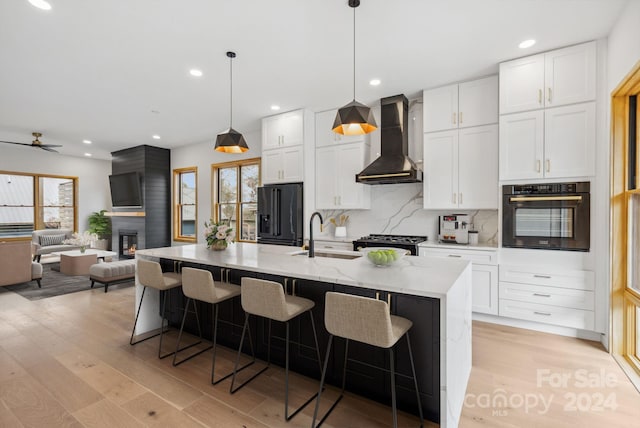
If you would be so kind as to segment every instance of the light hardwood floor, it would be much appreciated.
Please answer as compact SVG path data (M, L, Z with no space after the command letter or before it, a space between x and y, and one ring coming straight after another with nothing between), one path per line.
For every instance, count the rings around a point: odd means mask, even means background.
M214 387L209 384L210 353L205 353L178 367L172 367L170 359L157 360L157 338L131 347L128 340L133 319L133 288L104 292L99 289L31 302L11 292L0 292L0 427L139 427L143 426L200 427L310 427L313 410L312 404L287 424L283 420L283 369L271 369L238 393L229 396L227 380ZM640 396L610 356L597 343L482 323L473 323L473 367L460 427L640 427ZM324 426L331 427L383 427L391 425L390 408L349 394L338 406ZM315 391L317 381L295 375L292 380L293 406ZM223 349L219 353L218 367L221 373L231 368L233 351ZM401 413L400 426L418 426L417 418ZM325 410L337 391L330 389L323 397L321 410ZM558 386L554 384L564 373L566 381ZM506 405L497 400L505 397Z

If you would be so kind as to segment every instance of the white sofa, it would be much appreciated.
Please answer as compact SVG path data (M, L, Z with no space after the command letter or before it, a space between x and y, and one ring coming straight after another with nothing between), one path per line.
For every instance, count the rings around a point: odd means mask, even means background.
M72 238L73 231L69 229L44 229L42 230L35 230L32 234L32 245L33 261L40 261L42 255L55 252L75 250L80 248L79 246L70 244L63 244L61 241Z

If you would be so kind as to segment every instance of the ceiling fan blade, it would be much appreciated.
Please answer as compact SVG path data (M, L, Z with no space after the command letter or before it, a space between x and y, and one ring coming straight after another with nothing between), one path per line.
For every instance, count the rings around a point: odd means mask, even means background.
M36 146L34 147L38 147L44 150L56 153L60 153L56 150L52 149L47 146L42 146L42 145L40 146ZM57 145L56 147L58 147Z
M41 144L36 146L40 147L62 147L62 145L43 144Z
M6 141L0 141L0 143L4 143L20 145L31 146L31 144L26 143L22 143Z

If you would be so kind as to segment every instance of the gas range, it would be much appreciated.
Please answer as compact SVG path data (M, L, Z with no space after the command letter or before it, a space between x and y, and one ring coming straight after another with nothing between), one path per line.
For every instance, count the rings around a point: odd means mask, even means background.
M376 234L372 234L353 241L353 247L356 252L358 248L375 247L394 247L409 250L413 256L418 254L418 244L427 241L428 237L424 236L394 235Z

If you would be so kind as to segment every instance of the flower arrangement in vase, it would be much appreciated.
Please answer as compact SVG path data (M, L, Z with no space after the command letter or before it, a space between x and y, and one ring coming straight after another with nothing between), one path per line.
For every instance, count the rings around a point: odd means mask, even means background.
M205 220L205 228L204 232L207 244L207 248L215 250L223 250L227 248L228 244L232 243L234 237L233 232L233 228L227 224L223 223L217 223L212 220L208 224Z
M80 247L80 252L83 253L86 251L86 248L90 247L93 242L98 239L98 235L95 233L90 233L89 231L85 231L81 234L77 232L73 233L72 238L61 241L65 244L75 245Z

